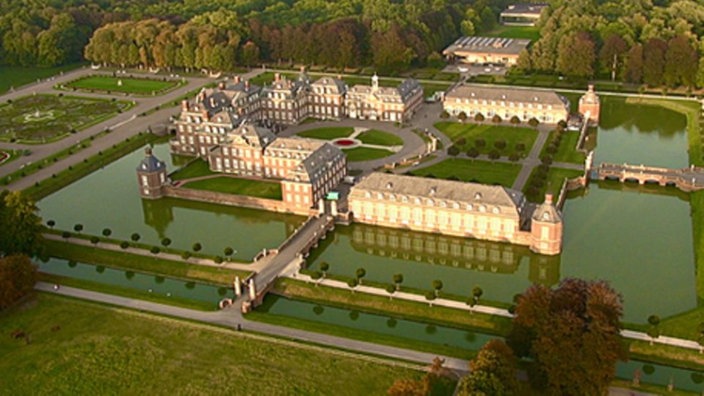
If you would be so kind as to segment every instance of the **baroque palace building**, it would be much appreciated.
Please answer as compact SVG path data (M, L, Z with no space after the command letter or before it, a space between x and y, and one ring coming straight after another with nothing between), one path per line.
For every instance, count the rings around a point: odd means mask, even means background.
M452 116L456 116L463 112L470 119L480 114L489 119L496 115L507 121L515 116L524 122L534 118L542 123L555 124L561 121L567 121L570 113L570 103L566 98L554 92L515 88L491 87L462 84L458 84L450 89L444 96L443 109Z
M278 138L268 129L248 123L244 123L229 135L227 141L211 149L207 157L211 171L232 174L239 176L281 180L283 201L298 207L310 207L314 205L339 183L346 174L346 158L341 150L327 142L296 137L286 138Z
M378 173L372 173L352 188L347 201L353 221L375 225L448 235L524 245L538 253L550 255L560 254L562 241L562 217L553 205L551 196L546 196L546 202L538 207L528 204L521 192L499 186Z

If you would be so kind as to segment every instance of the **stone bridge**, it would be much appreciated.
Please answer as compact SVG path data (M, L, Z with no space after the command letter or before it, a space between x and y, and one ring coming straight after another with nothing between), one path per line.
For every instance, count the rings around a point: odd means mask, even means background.
M651 183L663 186L675 186L683 191L688 192L704 189L704 168L692 166L688 168L676 169L663 168L640 165L621 164L601 163L596 171L596 177L600 180L617 180L621 182L625 182L629 181L641 184Z
M310 250L318 246L319 241L325 238L328 232L334 229L334 217L324 213L309 218L285 241L276 249L274 254L268 255L260 259L264 262L261 270L247 279L243 285L238 285L236 280L235 289L237 294L242 294L245 300L242 309L245 311L261 303L267 292L271 290L275 281L281 274L291 270L298 270L298 266L303 262L303 257L307 255Z

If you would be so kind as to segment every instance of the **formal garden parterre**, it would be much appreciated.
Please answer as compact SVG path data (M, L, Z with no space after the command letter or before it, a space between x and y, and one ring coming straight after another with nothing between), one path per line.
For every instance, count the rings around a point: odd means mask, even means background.
M80 78L59 86L60 89L64 89L77 90L89 92L98 92L110 94L115 93L135 94L141 96L162 94L176 87L185 83L185 79L181 80L172 80L164 77L160 79L152 78L145 78L126 76L93 75Z
M18 98L0 106L0 139L4 141L28 143L43 143L60 139L90 126L106 120L134 106L133 102L63 95L51 95L41 94Z

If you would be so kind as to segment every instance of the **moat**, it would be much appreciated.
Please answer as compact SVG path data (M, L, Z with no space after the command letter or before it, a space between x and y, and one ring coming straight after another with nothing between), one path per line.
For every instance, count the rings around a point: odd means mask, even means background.
M309 258L308 263L313 270L323 261L330 263L330 274L352 276L357 268L365 267L367 280L390 284L393 273L402 273L405 279L403 285L428 291L433 280L443 280L445 293L466 297L474 286L483 287L484 299L510 304L514 296L534 282L552 285L565 277L609 280L625 299L625 321L641 323L652 313L665 317L696 307L691 218L687 196L672 189L592 182L587 190L570 195L564 207L565 227L563 254L554 257L535 255L525 248L504 244L439 236L360 225L340 226ZM84 224L84 233L98 235L104 227L111 228L114 238L127 240L132 232L140 233L144 242L158 245L161 238L169 237L174 248L189 250L194 242L201 242L205 253L220 254L227 245L236 250L235 259L247 262L262 248L276 248L304 219L300 217L172 199L154 201L140 200L133 171L142 156L142 149L120 160L39 202L43 218L56 220L57 228L71 230L76 223ZM642 163L673 167L686 165L686 138L684 116L658 107L625 104L622 99L604 99L605 110L598 135L597 159L602 161ZM155 147L156 155L174 169L166 144ZM665 127L649 129L640 123L640 115L648 114L651 123ZM667 300L662 299L652 290L671 290Z

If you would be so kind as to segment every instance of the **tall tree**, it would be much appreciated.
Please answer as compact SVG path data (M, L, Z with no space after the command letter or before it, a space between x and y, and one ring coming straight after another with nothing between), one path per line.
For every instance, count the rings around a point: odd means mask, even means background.
M680 35L672 39L668 42L667 51L665 57L665 64L663 78L665 84L673 87L679 85L690 87L694 86L698 63L696 51L691 45L689 40L686 36Z
M628 45L622 37L616 34L610 34L604 41L604 43L599 53L599 61L602 69L609 72L612 80L615 80L620 67L623 62L623 57L628 50Z
M14 254L0 258L0 309L6 308L19 299L32 291L37 280L37 268L30 260L28 256L23 254Z
M555 291L540 285L531 286L519 299L512 331L508 338L509 344L518 355L532 357L535 363L530 375L531 382L550 395L565 395L604 394L614 377L616 360L625 360L626 352L620 337L620 319L622 315L622 299L606 282L564 279Z
M663 81L663 75L665 63L665 57L667 50L667 43L660 39L654 38L649 40L644 44L643 51L643 81L650 86L660 86Z
M496 396L513 395L517 390L516 367L516 359L512 350L502 340L493 340L485 344L474 359L470 363L470 373L461 380L457 394L461 396L478 395L489 395Z
M636 44L629 50L626 56L625 66L624 71L624 80L628 82L635 83L641 83L643 76L643 46L640 44Z
M8 255L18 253L32 255L38 252L40 245L42 226L41 218L36 214L38 209L32 201L24 197L20 192L16 191L10 192L4 191L0 193L0 254Z
M577 77L590 77L594 75L595 49L594 43L588 33L584 32L579 32L565 36L561 39L558 47L557 70L561 73L565 75Z

